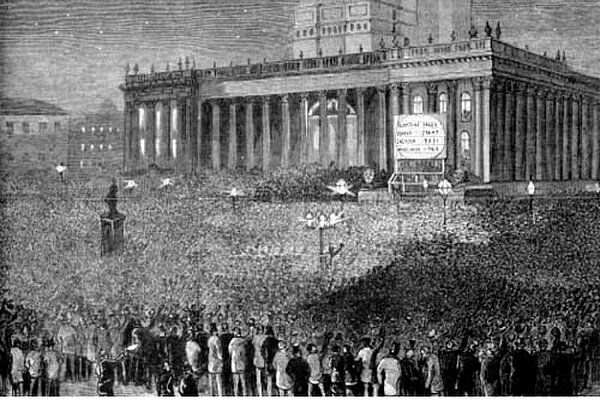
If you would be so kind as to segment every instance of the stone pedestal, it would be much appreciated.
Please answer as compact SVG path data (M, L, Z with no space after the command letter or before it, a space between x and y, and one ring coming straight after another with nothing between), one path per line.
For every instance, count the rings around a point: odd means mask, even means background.
M124 233L125 215L119 213L117 214L104 214L100 216L101 226L101 256L105 256L113 252L121 251L124 246Z

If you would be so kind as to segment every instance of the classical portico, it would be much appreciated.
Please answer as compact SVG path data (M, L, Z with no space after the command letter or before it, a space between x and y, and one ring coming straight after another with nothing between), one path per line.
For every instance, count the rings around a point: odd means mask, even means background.
M373 52L196 70L188 67L173 71L128 75L122 89L125 94L125 164L128 169L142 169L154 164L187 172L241 168L270 170L314 163L327 166L333 163L340 168L376 164L390 173L393 165L394 116L404 114L439 114L445 116L447 168L466 170L484 182L551 180L597 179L599 174L598 111L600 96L600 80L576 73L562 62L528 52L491 38L403 48L388 48Z

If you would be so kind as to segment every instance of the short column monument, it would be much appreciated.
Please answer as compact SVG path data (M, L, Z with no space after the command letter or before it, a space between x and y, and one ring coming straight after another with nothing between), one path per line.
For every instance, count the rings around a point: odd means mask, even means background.
M107 255L113 252L119 251L123 248L124 242L124 224L126 217L125 215L118 212L117 207L118 200L117 195L118 190L115 179L113 180L108 193L104 200L108 207L109 211L100 215L101 227L101 256Z

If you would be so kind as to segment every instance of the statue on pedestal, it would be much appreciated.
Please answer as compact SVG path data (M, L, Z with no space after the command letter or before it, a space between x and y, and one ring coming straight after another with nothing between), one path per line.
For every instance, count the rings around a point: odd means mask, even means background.
M111 186L109 187L109 191L104 200L107 205L109 210L108 213L103 214L101 218L116 219L123 216L117 209L118 198L117 197L118 188L115 180L113 177Z

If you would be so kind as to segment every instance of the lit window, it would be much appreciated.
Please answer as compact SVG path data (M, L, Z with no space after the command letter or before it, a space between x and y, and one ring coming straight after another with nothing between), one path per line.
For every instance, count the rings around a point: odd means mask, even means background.
M439 112L442 113L447 113L448 107L448 97L446 93L443 93L439 95Z
M90 145L90 151L94 151L94 145L92 145L94 144Z
M109 143L108 148L109 151L112 150L112 145L110 144Z
M468 132L466 131L462 131L461 134L461 144L462 156L464 160L469 160L470 158L470 136Z
M85 150L85 144L81 144L81 151L84 152Z
M145 139L143 138L141 139L140 140L140 153L142 157L145 157L145 150L146 152L145 143Z
M99 149L101 151L103 151L103 144L100 144Z
M468 92L463 92L461 95L461 108L462 120L465 121L470 121L471 119L472 104L471 103L471 96Z
M413 114L423 114L424 105L423 104L423 97L419 95L415 95L413 99Z

